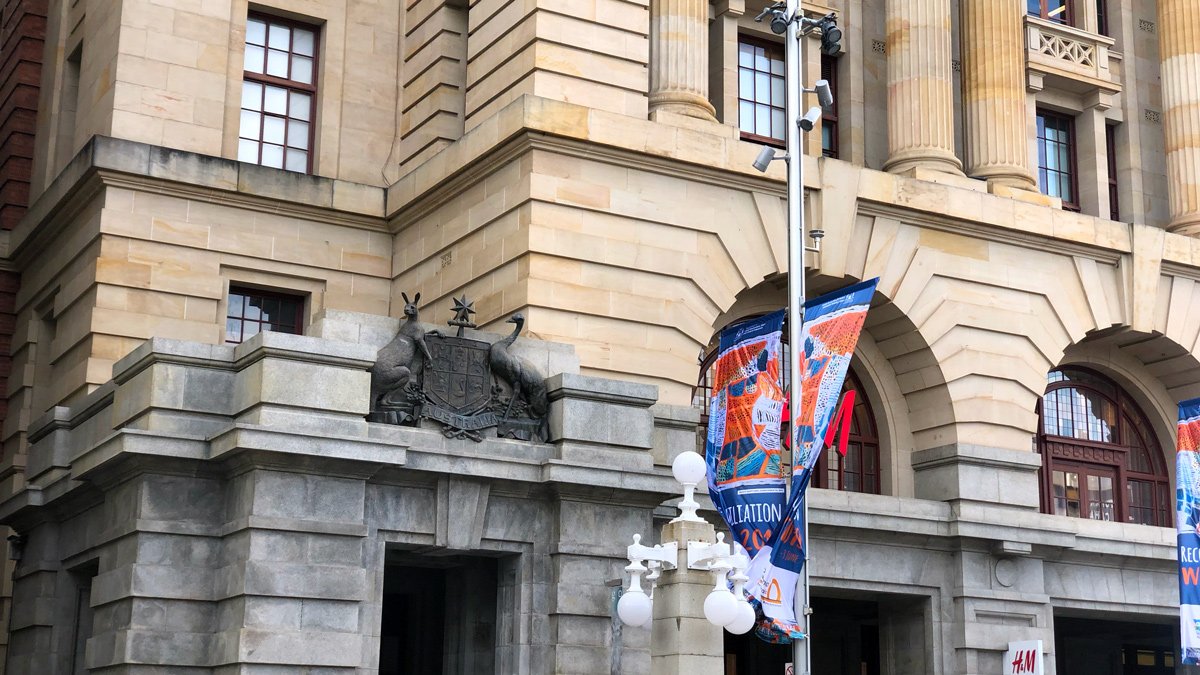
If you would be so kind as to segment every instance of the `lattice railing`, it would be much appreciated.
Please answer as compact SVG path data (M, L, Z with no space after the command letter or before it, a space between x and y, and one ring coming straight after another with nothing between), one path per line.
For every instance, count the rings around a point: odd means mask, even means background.
M1111 49L1114 43L1111 38L1070 26L1030 16L1026 18L1028 61L1030 68L1036 73L1077 80L1089 86L1098 86L1109 91L1120 91L1120 84L1116 80L1110 66Z
M1091 68L1096 67L1096 45L1088 44L1064 35L1050 34L1039 31L1039 44L1036 51L1051 57L1068 61L1076 65Z

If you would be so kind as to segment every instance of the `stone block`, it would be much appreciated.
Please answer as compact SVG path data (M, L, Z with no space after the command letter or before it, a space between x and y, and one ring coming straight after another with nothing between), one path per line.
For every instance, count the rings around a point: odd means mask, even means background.
M1037 471L1041 464L1041 457L1030 452L963 444L941 446L920 451L912 454L916 496L921 499L980 501L1036 510L1040 503Z
M703 439L698 437L701 412L696 406L680 406L658 403L650 408L654 418L653 445L652 454L655 464L670 466L679 453L693 451L703 447Z
M653 446L653 415L650 410L657 398L657 388L648 385L563 373L548 379L548 386L551 403L550 420L551 440L602 443L620 447L647 449Z

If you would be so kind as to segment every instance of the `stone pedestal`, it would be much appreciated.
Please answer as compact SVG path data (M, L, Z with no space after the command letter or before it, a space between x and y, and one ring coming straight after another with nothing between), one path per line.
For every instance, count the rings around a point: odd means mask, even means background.
M688 522L671 522L663 527L661 540L679 542L678 566L676 570L664 573L655 592L651 647L651 675L723 675L724 642L721 628L714 626L705 619L703 613L704 600L714 587L713 573L687 569L687 540L715 543L715 528L708 523Z
M1200 235L1200 89L1195 85L1200 79L1200 5L1193 0L1159 0L1158 7L1165 145L1169 193L1170 223L1167 230L1189 235Z
M969 176L986 179L992 192L998 186L1033 191L1038 189L1031 170L1026 130L1025 47L1023 31L1024 3L1019 0L963 0L962 5L964 89L964 104L966 116L966 171Z
M890 0L887 4L888 117L889 158L884 170L896 173L905 173L917 168L932 169L961 175L961 164L954 151L953 77L951 60L951 9L949 0Z
M708 99L708 4L699 0L651 0L649 112L652 119L659 110L716 122L715 109Z

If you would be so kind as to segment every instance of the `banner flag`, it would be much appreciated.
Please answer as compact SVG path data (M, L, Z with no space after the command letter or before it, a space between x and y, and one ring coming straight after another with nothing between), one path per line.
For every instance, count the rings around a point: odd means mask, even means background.
M710 496L739 544L752 556L764 545L782 516L786 493L780 442L780 426L784 402L781 375L781 336L785 312L781 311L735 324L722 331L716 360L713 367L706 455Z
M1177 536L1179 572L1181 639L1181 660L1183 665L1200 665L1200 456L1200 398L1179 403L1179 421L1177 430L1176 483Z
M747 591L761 602L761 608L767 620L756 628L759 637L769 642L785 643L804 634L795 613L795 594L804 564L806 543L803 539L803 500L814 468L824 447L824 443L878 279L872 279L811 300L805 304L805 323L802 331L803 353L800 418L792 426L793 468L792 491L782 520L774 528L766 546L754 553L748 574Z

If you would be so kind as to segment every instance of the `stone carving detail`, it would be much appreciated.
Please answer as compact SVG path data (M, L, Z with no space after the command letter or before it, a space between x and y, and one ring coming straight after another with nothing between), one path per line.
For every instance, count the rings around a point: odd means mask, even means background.
M1064 60L1077 65L1091 67L1095 66L1095 46L1072 39L1064 35L1052 34L1045 32L1041 32L1038 47L1039 52L1051 57Z
M519 312L507 321L515 325L511 334L494 343L463 336L465 328L477 328L469 316L475 311L465 296L454 299L454 317L448 324L459 329L455 336L444 335L439 331L424 331L417 322L416 296L412 302L402 293L405 303L405 320L394 339L380 350L376 364L371 370L371 409L367 421L414 426L426 420L438 425L445 436L481 441L485 430L495 427L497 436L526 440L544 441L549 437L546 423L549 404L544 377L530 364L509 351L523 328L525 318Z

